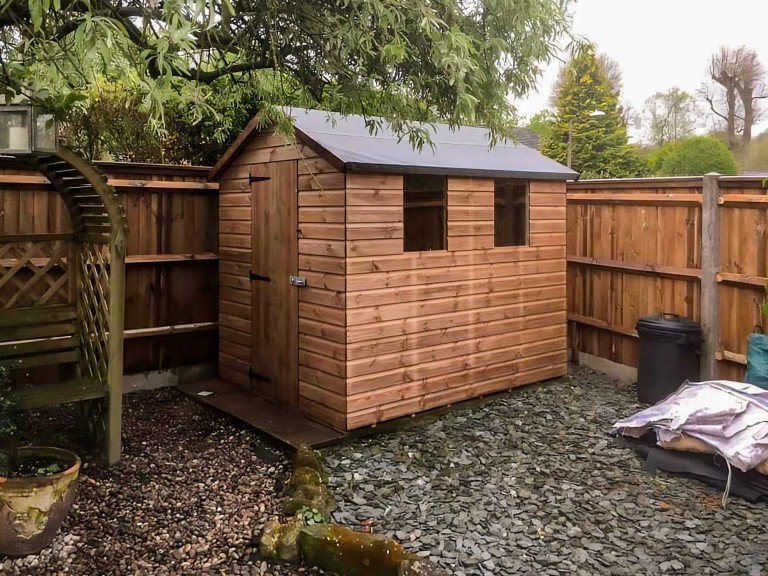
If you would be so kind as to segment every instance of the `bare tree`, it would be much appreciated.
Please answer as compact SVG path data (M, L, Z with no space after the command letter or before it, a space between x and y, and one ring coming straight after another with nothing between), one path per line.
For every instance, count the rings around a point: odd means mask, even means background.
M752 137L752 128L761 118L761 100L768 98L768 90L765 83L766 70L759 61L754 50L742 46L736 49L723 47L710 58L709 75L716 85L705 85L700 92L716 117L724 123L730 149L748 144Z
M643 121L647 141L656 146L662 146L667 143L682 139L693 133L700 124L699 110L696 101L689 93L674 87L665 92L658 92L646 100L643 115Z

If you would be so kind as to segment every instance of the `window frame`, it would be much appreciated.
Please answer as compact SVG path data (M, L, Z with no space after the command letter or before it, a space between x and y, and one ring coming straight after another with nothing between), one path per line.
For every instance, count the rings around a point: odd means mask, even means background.
M427 173L416 173L412 174L404 174L403 179L403 252L427 252L446 251L448 247L448 179L446 175ZM408 210L431 207L425 203L440 202L440 206L433 206L440 209L440 219L441 235L439 239L440 247L432 248L421 246L417 248L409 248L408 219ZM409 187L409 180L413 181L419 179L423 182L431 179L440 180L442 191L442 200L416 200L412 196L409 200L409 193L414 194L425 191L429 192L438 189L421 186Z
M525 247L530 246L531 223L530 216L530 180L510 178L494 178L494 248ZM508 186L514 188L524 187L524 210L522 219L524 224L523 241L520 243L514 241L515 231L511 233L512 243L500 243L499 230L500 232L500 222L499 211L500 203L507 203L505 198L499 199L499 191L502 186ZM513 204L512 213L509 218L512 222L513 226L516 225L515 220L518 217Z

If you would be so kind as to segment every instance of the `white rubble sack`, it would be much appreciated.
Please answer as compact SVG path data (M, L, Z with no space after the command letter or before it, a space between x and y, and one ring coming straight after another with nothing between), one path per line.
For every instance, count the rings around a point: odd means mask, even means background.
M747 471L768 460L768 391L749 384L723 380L694 383L685 383L675 392L657 404L619 421L612 426L623 435L633 437L642 437L649 429L654 428L659 442L671 442L685 435L699 439L725 458L730 464L743 471Z

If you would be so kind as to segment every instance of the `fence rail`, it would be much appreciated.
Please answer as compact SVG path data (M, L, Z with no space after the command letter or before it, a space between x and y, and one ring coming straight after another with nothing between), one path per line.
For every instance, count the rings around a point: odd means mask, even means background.
M572 349L636 368L638 359L637 319L650 313L669 312L683 315L703 324L702 376L741 379L746 361L746 341L749 333L764 322L760 310L767 282L768 196L760 178L707 176L698 178L680 178L583 181L568 183L568 313Z
M218 300L217 267L218 185L206 181L208 167L197 167L101 162L97 166L122 198L128 220L126 290L125 345L125 372L167 369L186 365L216 362ZM47 179L38 173L4 169L0 161L0 236L40 233L63 234L72 233L66 209L60 197L49 189Z

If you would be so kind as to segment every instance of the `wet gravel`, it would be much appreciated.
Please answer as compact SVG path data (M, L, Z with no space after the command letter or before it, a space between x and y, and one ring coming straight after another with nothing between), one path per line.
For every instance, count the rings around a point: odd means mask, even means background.
M250 544L270 515L278 515L280 504L277 494L288 476L289 462L285 454L261 441L255 434L173 390L135 393L125 397L124 428L124 451L121 463L110 469L86 468L82 474L76 503L52 545L36 556L0 562L0 573L27 576L62 574L103 576L110 575L183 575L210 574L243 575L276 575L316 574L320 573L292 567L273 567L259 559ZM58 436L59 445L69 442L68 430L52 429L68 426L68 414L56 413L37 422L39 436Z
M721 493L701 483L663 473L653 477L644 472L643 463L623 440L606 436L612 422L638 409L634 387L623 386L599 374L577 368L569 379L520 389L475 408L459 409L429 424L363 439L325 451L332 484L341 506L335 520L352 525L372 519L375 532L386 533L444 566L454 575L613 574L765 574L768 568L768 506L731 498L725 511L719 507Z
M731 499L726 510L719 507L721 493L698 482L666 474L651 477L643 471L643 463L623 441L604 434L615 420L637 410L634 388L578 368L570 378L517 390L473 407L457 407L454 412L409 428L355 440L324 450L332 486L341 505L335 520L353 527L372 519L374 532L385 534L446 567L451 575L738 574L768 574L768 506ZM288 457L247 429L172 390L130 394L125 400L124 455L120 465L111 469L85 468L76 505L52 546L37 556L0 562L0 575L195 575L199 574L295 576L321 573L304 568L272 566L259 559L250 544L268 518L279 513L279 494L288 476ZM54 436L63 421L60 415L36 421L35 430L44 437ZM56 443L67 445L67 429Z

